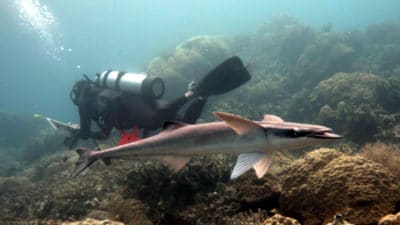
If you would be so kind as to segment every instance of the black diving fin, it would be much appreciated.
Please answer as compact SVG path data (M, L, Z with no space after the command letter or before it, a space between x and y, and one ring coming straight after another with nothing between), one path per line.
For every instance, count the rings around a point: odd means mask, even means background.
M212 95L216 95L223 94L236 88L247 82L252 77L238 56L234 56L227 59L217 66L201 79L198 83L196 89L198 95L200 96L207 97Z

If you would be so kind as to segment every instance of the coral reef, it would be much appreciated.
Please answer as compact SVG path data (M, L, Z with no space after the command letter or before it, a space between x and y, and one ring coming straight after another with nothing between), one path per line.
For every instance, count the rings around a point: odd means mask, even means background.
M183 94L189 81L199 79L215 66L231 55L239 55L252 73L252 80L229 94L208 99L212 104L205 109L201 121L215 120L210 111L227 111L258 120L266 113L275 114L288 121L322 123L345 135L345 142L338 146L341 152L330 149L322 149L308 153L304 158L291 162L305 152L300 150L292 155L275 154L273 166L264 178L258 180L252 171L233 181L228 180L236 156L207 156L195 157L180 173L173 173L166 165L156 162L113 161L112 165L107 167L101 162L96 162L87 172L76 178L69 177L77 157L74 152L66 152L62 142L64 136L53 132L44 121L32 120L31 116L0 113L0 224L60 224L64 221L82 220L74 224L120 224L105 219L111 219L130 224L298 224L296 220L276 215L267 219L277 211L292 217L305 224L347 224L337 216L332 223L332 215L342 213L345 219L354 224L375 224L381 216L400 210L400 179L398 145L400 138L400 39L399 24L379 24L368 27L365 31L336 32L330 23L318 29L303 23L292 17L280 16L266 23L255 32L233 37L199 36L190 38L149 63L146 73L164 78L167 85L167 99ZM380 224L395 224L399 216L389 215L381 220ZM89 142L80 142L83 146L92 147ZM362 145L361 155L349 156L358 152ZM365 145L376 140L382 142Z
M296 160L285 173L282 184L282 191L280 201L281 210L288 214L302 221L305 225L326 223L332 215L337 212L341 212L349 222L356 224L371 224L377 221L381 216L394 211L400 200L400 184L390 172L382 166L359 156L348 156L331 149L321 149L309 153L302 159Z

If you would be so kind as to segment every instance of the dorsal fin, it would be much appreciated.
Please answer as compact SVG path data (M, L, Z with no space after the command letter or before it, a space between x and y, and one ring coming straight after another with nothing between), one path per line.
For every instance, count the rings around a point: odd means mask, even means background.
M265 114L263 118L263 121L266 122L284 122L284 120L277 116L269 114Z
M223 112L213 112L214 115L218 118L222 120L238 134L243 135L250 132L256 131L260 131L264 128L255 122L237 115L232 114Z
M186 123L175 121L165 121L163 125L163 130L172 130L180 128L187 125Z

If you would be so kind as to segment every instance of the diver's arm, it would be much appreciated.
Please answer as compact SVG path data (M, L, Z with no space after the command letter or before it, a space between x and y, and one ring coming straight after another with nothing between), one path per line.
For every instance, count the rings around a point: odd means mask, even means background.
M78 133L76 134L82 139L86 139L90 138L91 128L91 120L88 113L87 112L86 107L85 107L82 105L80 105L78 111L79 109L80 123L80 129Z
M79 106L80 124L80 130L78 134L79 138L86 140L87 139L91 138L99 140L103 140L108 138L110 134L112 127L113 126L107 125L101 126L101 130L99 131L92 131L91 128L92 119L85 104Z
M107 123L102 123L101 126L98 122L98 126L99 126L101 130L99 131L91 132L91 133L90 137L94 139L100 140L104 140L107 139L110 135L111 131L113 127L112 126L109 122L105 122Z

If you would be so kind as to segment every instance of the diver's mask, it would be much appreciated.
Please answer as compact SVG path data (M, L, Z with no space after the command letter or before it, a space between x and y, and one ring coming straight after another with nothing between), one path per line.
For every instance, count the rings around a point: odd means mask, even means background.
M78 106L79 104L80 99L86 90L92 86L90 85L94 85L94 82L88 78L89 77L85 74L83 74L83 77L86 79L82 79L76 82L70 92L70 98L73 103Z
M87 91L91 84L90 81L83 79L78 81L77 81L70 92L70 98L73 103L78 106L80 103L80 99L85 92L86 91Z

